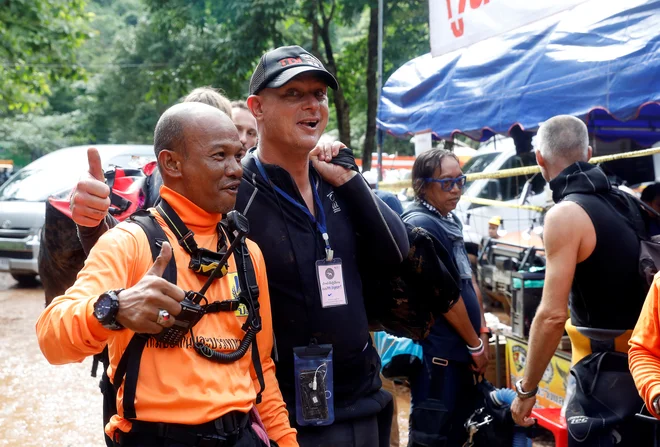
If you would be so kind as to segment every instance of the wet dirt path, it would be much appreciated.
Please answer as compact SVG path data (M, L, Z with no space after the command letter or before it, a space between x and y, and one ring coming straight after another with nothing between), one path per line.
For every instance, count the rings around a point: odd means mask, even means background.
M18 288L14 280L8 274L0 274L0 446L25 447L61 446L66 447L103 447L102 422L102 399L98 386L98 379L90 377L91 357L80 364L50 365L44 358L38 346L34 325L44 306L43 290L39 288L25 289ZM400 431L400 446L407 446L407 438L410 391L402 386L397 386L398 419ZM535 446L554 446L552 442L535 444Z
M86 359L82 364L50 365L44 358L38 346L35 330L35 323L44 306L44 297L42 288L20 289L8 274L0 274L0 446L33 447L52 446L81 446L100 447L104 446L102 431L102 401L97 379L90 377L91 359Z

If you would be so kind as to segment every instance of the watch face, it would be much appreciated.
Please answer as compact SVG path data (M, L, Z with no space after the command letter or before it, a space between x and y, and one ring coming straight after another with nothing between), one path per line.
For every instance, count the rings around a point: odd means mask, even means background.
M110 297L104 294L99 297L94 307L94 311L95 315L98 320L104 320L111 311L112 309L112 301Z

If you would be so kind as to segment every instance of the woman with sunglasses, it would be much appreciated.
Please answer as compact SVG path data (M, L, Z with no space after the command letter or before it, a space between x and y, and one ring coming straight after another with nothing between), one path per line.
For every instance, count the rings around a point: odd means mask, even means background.
M424 364L419 374L411 379L412 408L409 446L461 446L467 441L467 433L463 425L474 410L476 386L475 375L484 373L488 363L488 341L490 332L486 325L481 304L476 294L470 265L462 236L462 224L452 212L456 207L466 181L456 156L451 152L440 149L433 149L418 156L412 170L412 178L416 201L402 216L405 222L423 228L444 245L458 267L461 277L461 298L446 314L438 317L429 335L422 343L424 354Z

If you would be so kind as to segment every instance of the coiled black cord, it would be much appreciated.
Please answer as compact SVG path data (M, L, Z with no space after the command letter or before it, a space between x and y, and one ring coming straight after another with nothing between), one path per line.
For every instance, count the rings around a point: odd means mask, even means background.
M258 332L255 328L250 327L246 333L239 346L236 350L230 353L222 353L214 350L205 344L198 342L194 342L194 348L197 353L213 361L225 364L234 362L242 358L246 354Z

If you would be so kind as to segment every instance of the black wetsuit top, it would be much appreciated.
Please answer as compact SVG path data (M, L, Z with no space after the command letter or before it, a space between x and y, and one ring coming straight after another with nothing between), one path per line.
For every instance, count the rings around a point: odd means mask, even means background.
M631 212L630 202L622 196L623 192L613 189L604 172L599 168L588 163L578 162L568 167L557 177L550 182L555 203L565 200L574 202L581 206L589 216L594 226L597 240L593 253L585 260L577 264L570 301L571 319L572 324L579 327L628 330L634 328L642 307L648 287L638 271L640 249L638 236L623 216Z

